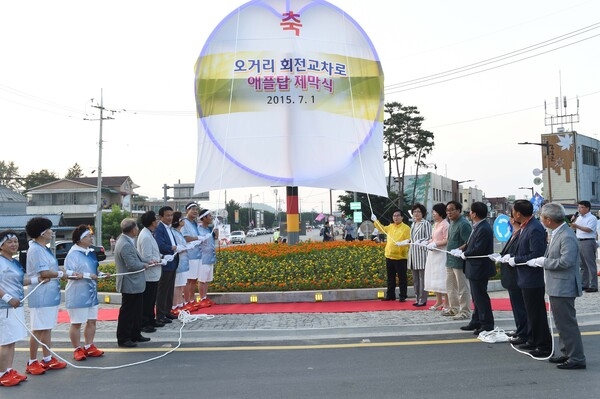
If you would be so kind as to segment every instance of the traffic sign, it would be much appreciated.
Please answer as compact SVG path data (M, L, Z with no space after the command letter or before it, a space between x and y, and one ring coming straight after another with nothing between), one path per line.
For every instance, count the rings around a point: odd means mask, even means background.
M505 242L508 241L512 233L512 227L510 224L508 215L501 214L495 219L493 227L494 234L497 240L501 242Z
M353 210L361 210L361 202L350 202L350 209Z

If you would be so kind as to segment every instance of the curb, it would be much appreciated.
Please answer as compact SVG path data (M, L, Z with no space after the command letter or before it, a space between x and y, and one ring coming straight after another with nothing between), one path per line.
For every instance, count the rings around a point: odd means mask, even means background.
M365 288L363 289L316 290L302 291L259 292L221 293L209 293L210 298L218 304L238 304L261 303L315 302L351 301L360 300L366 300L381 299L385 294L386 288ZM113 293L99 292L98 297L100 304L104 304L121 305L121 293ZM505 291L499 280L491 280L488 285L488 292ZM414 297L414 289L410 286L407 293L409 297Z

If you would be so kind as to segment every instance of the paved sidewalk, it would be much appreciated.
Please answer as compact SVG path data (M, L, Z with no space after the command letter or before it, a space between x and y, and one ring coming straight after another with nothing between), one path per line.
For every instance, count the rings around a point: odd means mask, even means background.
M456 321L441 315L439 311L427 310L358 312L346 313L292 313L217 315L207 320L200 319L186 324L183 329L182 342L204 344L230 342L288 341L292 340L331 339L366 339L372 337L397 337L409 335L430 334L448 335L453 334L470 337L458 328L465 324L464 320ZM600 293L586 293L575 301L580 325L600 325ZM181 322L176 320L172 323L158 330L154 333L144 334L156 342L173 347L178 341ZM96 341L106 347L112 342L116 347L116 321L98 321ZM496 326L506 330L514 330L514 323L511 311L494 311ZM53 342L68 342L68 323L60 323L53 333ZM503 298L507 297L507 291L500 289L490 293L492 297ZM119 305L102 303L101 307L118 308Z

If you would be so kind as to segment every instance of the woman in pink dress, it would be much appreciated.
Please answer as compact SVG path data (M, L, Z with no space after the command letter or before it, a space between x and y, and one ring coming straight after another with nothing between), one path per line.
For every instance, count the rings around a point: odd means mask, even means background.
M429 252L427 259L425 268L424 287L426 291L434 292L436 296L436 303L429 310L442 310L448 303L446 284L446 248L448 236L449 223L446 219L446 205L442 203L438 203L433 206L432 215L434 223L432 235L432 238L427 245Z

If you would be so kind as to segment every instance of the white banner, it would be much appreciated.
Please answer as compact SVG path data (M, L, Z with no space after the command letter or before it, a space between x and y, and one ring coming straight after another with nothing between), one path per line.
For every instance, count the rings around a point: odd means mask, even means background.
M199 144L195 192L229 188L260 186L305 186L363 192L387 196L383 162L383 74L377 54L366 34L354 20L340 9L327 2L319 0L254 0L236 9L217 26L207 41L197 62L195 86L199 133Z

